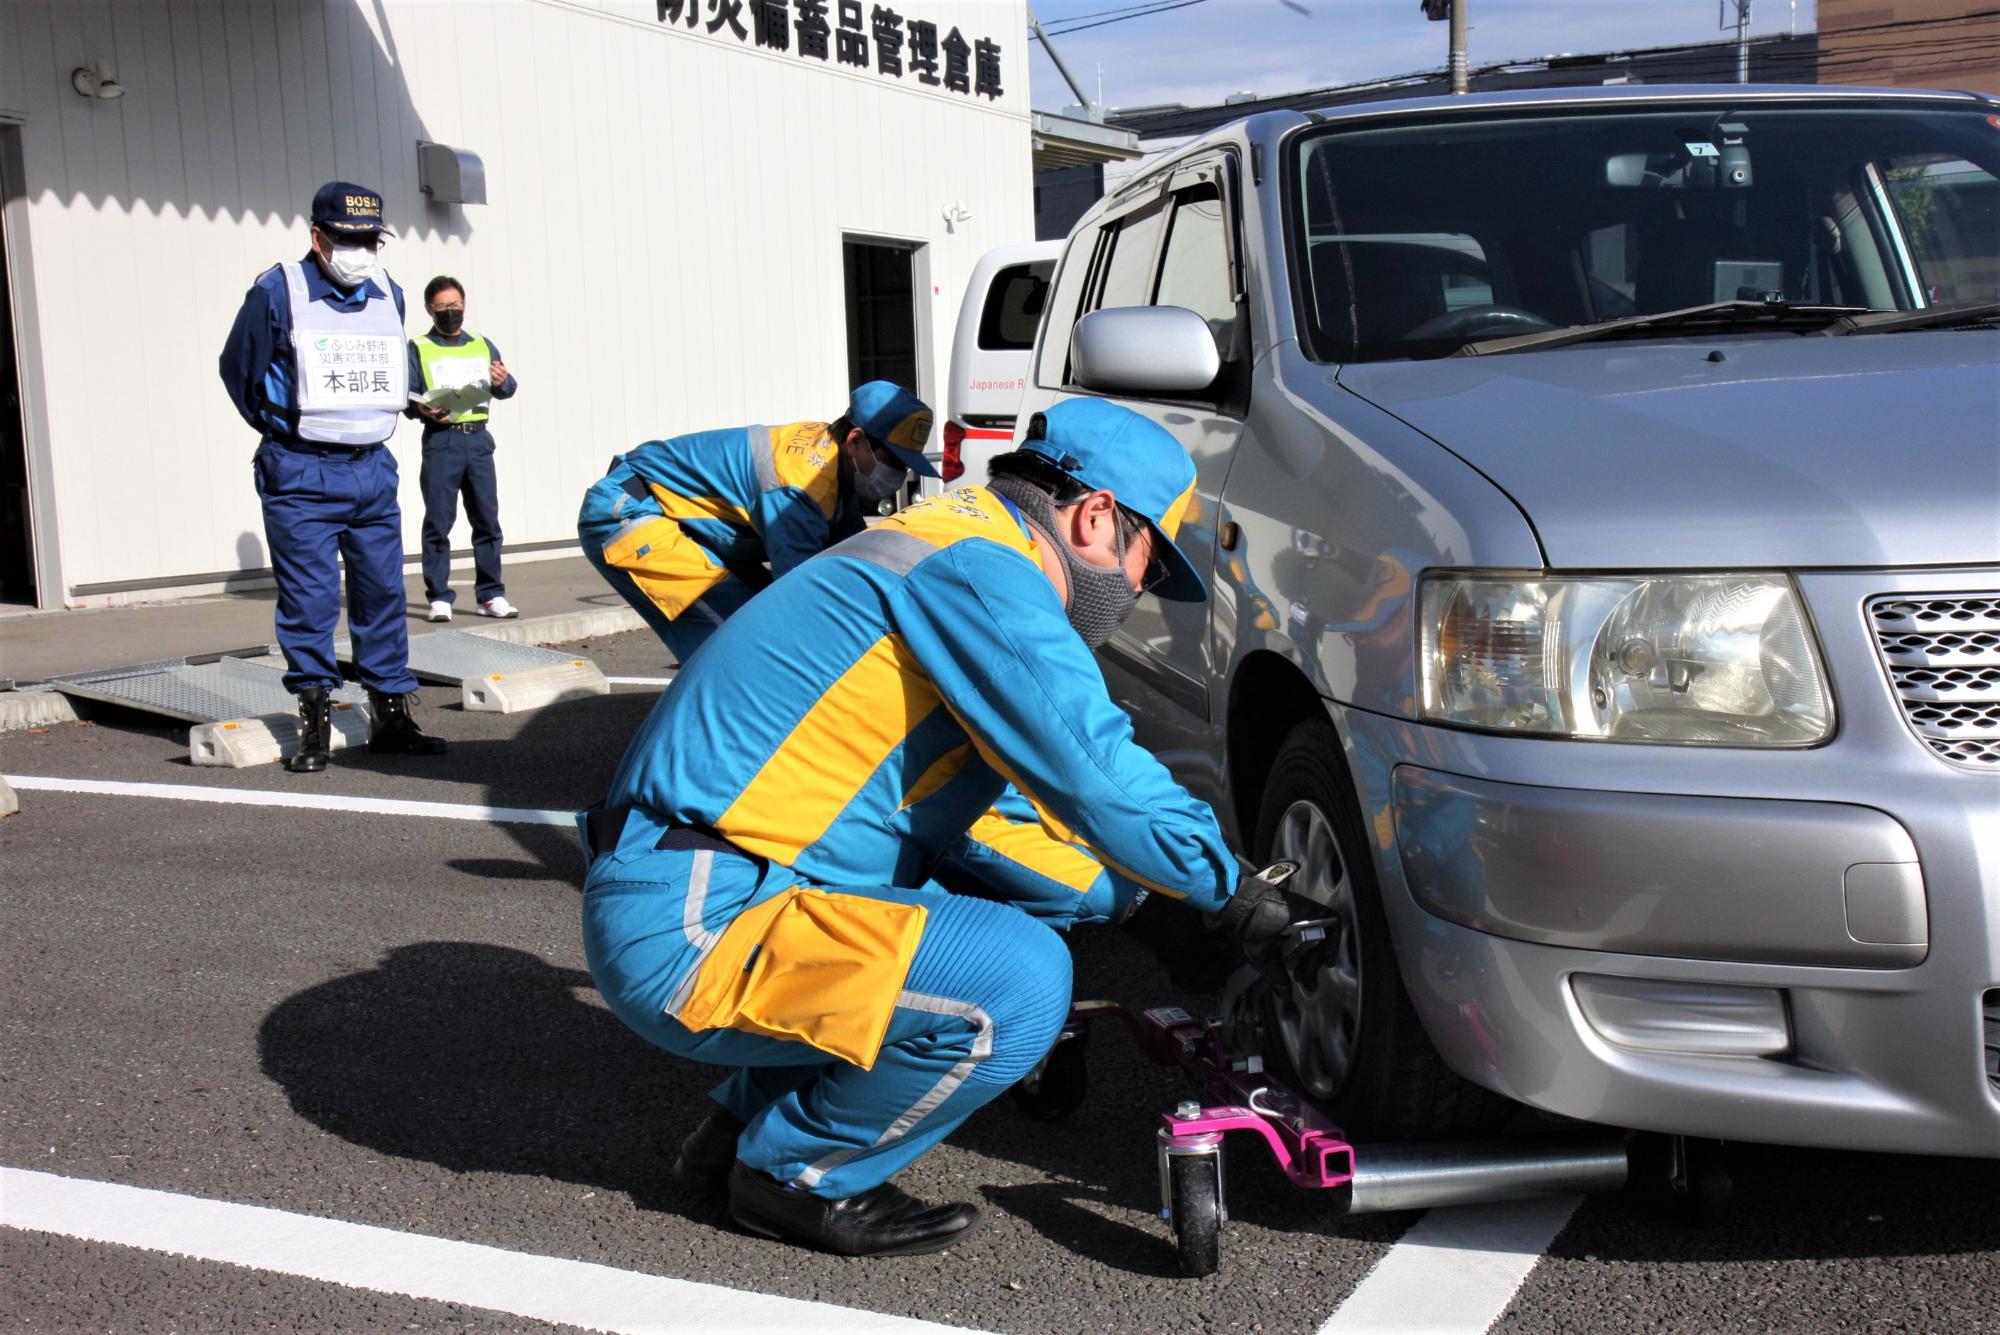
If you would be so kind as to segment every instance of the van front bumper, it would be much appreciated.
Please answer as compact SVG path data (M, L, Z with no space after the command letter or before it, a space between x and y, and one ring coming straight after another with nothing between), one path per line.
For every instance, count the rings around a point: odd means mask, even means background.
M1477 735L1335 708L1374 839L1375 868L1407 988L1437 1049L1459 1074L1546 1112L1637 1129L1836 1148L2000 1157L2000 1077L1988 1077L1985 1048L2000 999L2000 825L1992 776L1954 772L1902 738L1855 729L1817 752L1755 753L1606 745ZM1851 752L1873 741L1887 744L1868 764Z

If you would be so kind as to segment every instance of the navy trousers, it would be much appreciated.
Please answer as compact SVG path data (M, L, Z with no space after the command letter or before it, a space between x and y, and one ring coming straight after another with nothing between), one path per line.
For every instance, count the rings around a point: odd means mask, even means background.
M283 684L294 692L310 686L337 687L343 680L332 648L341 608L340 585L345 564L347 615L357 673L366 688L397 695L418 689L408 666L407 602L402 577L403 560L397 462L386 445L367 448L354 458L345 450L330 454L310 453L265 439L255 453L253 467L277 589L276 631L288 667Z
M442 430L426 432L423 439L420 481L425 503L422 537L423 570L428 600L454 603L456 594L449 588L450 534L456 522L458 499L462 493L471 530L475 570L475 598L479 603L505 594L501 573L502 535L499 520L496 474L493 461L495 442L489 431L465 432Z

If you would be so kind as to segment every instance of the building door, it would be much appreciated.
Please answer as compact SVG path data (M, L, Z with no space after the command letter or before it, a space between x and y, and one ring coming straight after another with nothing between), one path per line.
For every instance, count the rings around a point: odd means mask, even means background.
M22 399L5 226L0 224L0 603L36 604L34 553Z
M849 387L884 378L922 394L919 380L914 245L850 238L843 241Z

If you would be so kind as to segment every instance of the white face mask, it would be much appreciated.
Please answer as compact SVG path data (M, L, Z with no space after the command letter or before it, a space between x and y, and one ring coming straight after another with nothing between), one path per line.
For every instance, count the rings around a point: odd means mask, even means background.
M375 276L379 269L379 258L377 252L365 247L342 247L335 244L323 262L334 283L344 289L352 289Z
M892 497L902 485L907 469L900 466L895 467L885 466L878 458L874 469L866 474L856 471L854 481L856 495L863 501L877 501Z

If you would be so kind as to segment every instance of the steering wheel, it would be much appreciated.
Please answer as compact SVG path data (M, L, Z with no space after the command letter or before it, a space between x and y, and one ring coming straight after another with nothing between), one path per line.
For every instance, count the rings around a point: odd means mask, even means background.
M1517 307L1491 304L1464 308L1427 319L1403 334L1405 340L1467 338L1477 335L1498 336L1528 333L1555 328L1554 323L1539 315Z

